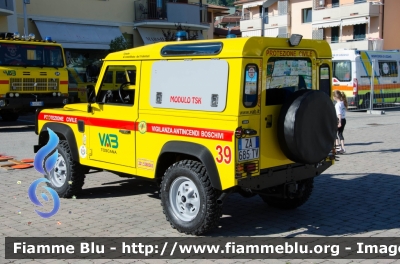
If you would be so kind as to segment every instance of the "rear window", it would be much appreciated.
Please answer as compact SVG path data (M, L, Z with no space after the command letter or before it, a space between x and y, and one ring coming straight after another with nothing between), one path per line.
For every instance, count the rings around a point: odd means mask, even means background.
M250 64L246 66L245 71L245 78L243 96L243 105L248 108L257 106L258 100L258 69L257 65L253 64Z
M267 89L266 98L266 105L275 105L282 104L290 94L298 90L305 89L312 89L312 75L311 60L307 58L288 58L272 57L268 60L267 67L267 81L266 85Z
M350 82L351 80L351 61L347 60L343 61L334 61L332 62L333 66L333 77L340 81L341 82Z
M385 77L397 77L398 75L398 69L396 61L378 61L380 76Z

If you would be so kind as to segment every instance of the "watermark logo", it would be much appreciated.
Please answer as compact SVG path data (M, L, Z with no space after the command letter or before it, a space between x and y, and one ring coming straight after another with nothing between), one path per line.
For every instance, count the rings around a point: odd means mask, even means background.
M57 162L58 154L57 146L59 142L59 138L51 129L47 128L49 135L49 139L47 144L41 148L35 156L34 162L34 166L37 171L42 174L47 175L50 179L51 175L50 174L56 163ZM54 204L53 209L49 212L42 212L38 210L35 210L38 215L44 218L48 218L54 215L58 212L60 206L60 202L59 197L55 190L49 187L42 187L49 192L52 197ZM28 195L32 203L38 206L42 207L43 205L38 199L36 195L36 190L39 184L43 182L51 183L48 179L44 178L40 178L31 184L28 190ZM41 193L41 197L47 202L49 199L45 193Z
M53 209L49 212L42 212L38 210L35 210L36 213L43 218L48 218L54 215L58 212L60 206L60 202L58 194L51 188L49 187L42 187L45 189L50 193L53 199L54 203ZM44 178L40 178L36 180L30 185L30 186L28 190L28 194L31 201L36 205L42 207L43 205L38 199L36 195L36 190L38 186L41 182L50 182L50 181ZM47 202L49 200L47 195L45 193L41 193L42 198Z

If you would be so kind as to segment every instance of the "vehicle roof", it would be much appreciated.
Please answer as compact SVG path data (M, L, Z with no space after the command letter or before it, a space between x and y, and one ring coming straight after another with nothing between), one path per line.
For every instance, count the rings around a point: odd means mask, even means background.
M0 39L0 43L9 43L22 44L26 44L43 45L61 46L59 47L63 46L62 45L58 43L54 42L52 42L41 40L24 40L16 39L18 40L12 39Z
M318 58L332 58L331 48L327 42L323 40L319 40L303 39L297 47L290 47L287 38L252 37L246 37L244 38L218 39L205 40L187 41L161 42L112 53L107 56L104 60L134 60L175 59L181 59L185 57L217 58L240 57L260 57L266 48L273 49L280 49L293 50L297 49L302 50L306 49L315 51ZM171 45L180 45L197 44L208 44L222 43L223 47L221 52L216 55L196 55L174 56L162 56L161 53L162 48Z

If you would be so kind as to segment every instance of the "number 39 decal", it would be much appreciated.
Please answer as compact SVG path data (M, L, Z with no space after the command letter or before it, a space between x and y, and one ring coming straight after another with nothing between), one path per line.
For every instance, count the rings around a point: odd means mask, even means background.
M217 153L218 151L218 156L216 157L216 161L219 163L225 162L226 164L230 164L232 157L231 150L229 146L227 146L223 147L219 145L216 147Z

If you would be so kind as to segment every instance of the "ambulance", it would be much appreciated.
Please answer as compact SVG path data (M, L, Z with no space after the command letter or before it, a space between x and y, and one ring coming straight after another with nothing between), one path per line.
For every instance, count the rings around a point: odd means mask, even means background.
M333 90L339 90L345 93L349 105L349 109L366 109L370 107L371 93L371 89L373 89L373 103L374 107L385 106L389 104L400 104L400 78L399 74L400 58L400 54L399 50L391 51L349 50L333 50L333 76L332 80L333 84Z

